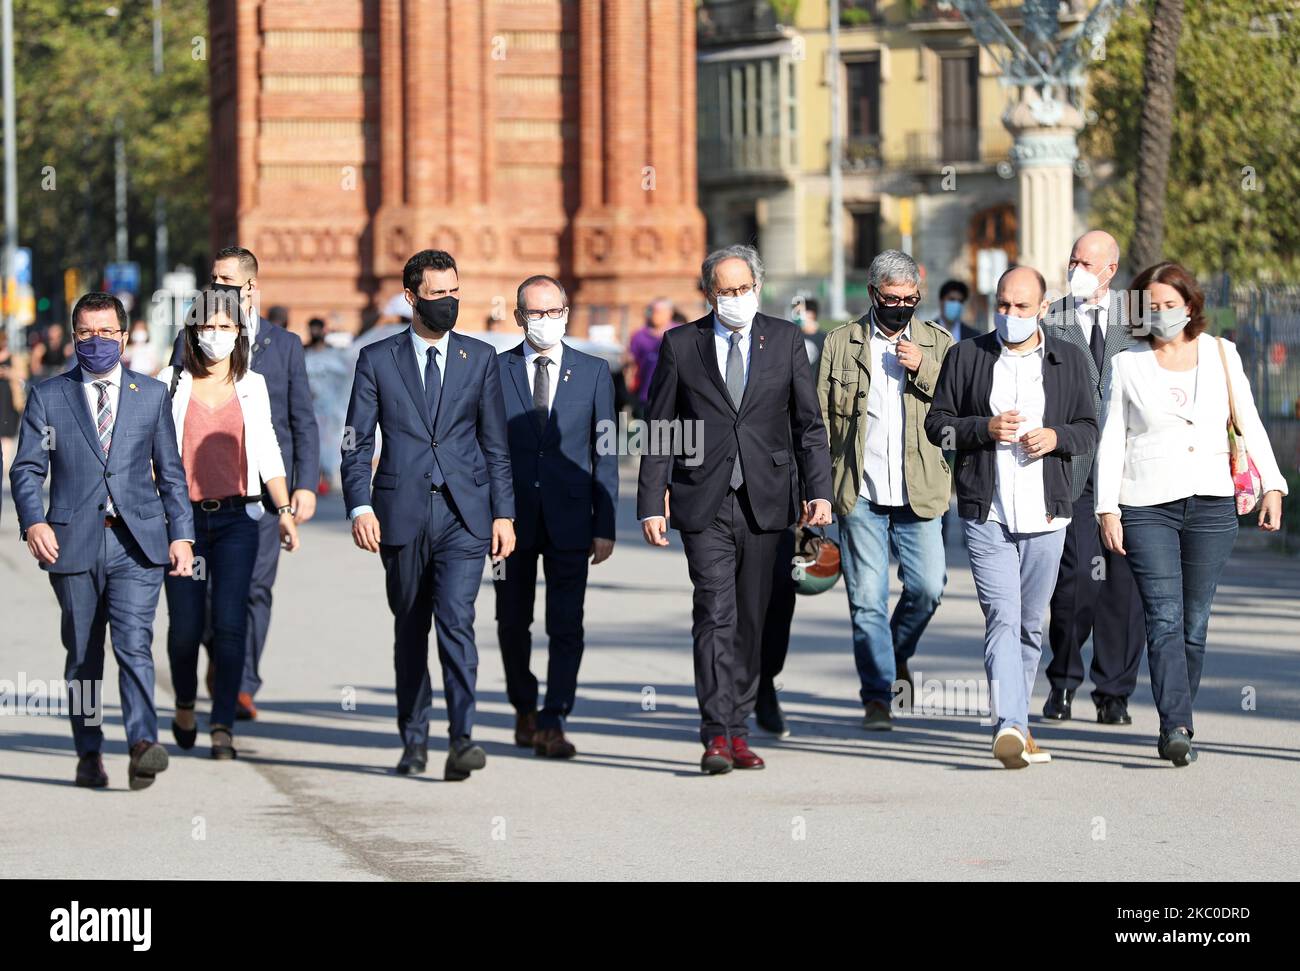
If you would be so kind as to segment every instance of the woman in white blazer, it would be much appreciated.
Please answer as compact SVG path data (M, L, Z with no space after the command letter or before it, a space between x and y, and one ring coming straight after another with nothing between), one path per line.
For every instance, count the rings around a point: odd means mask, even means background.
M234 759L233 726L245 659L247 603L258 548L263 486L278 508L280 539L285 550L297 549L298 540L282 457L272 422L269 398L264 378L249 369L249 342L238 299L225 291L202 290L186 317L181 369L166 368L157 375L171 390L173 420L193 507L196 531L195 558L201 565L192 578L168 577L165 586L169 612L168 649L177 704L171 730L180 748L189 749L196 743L197 658L206 625L212 630L212 664L215 672L210 720L211 756L220 759Z
M1192 708L1201 678L1210 610L1219 577L1230 555L1238 527L1226 429L1229 417L1228 374L1240 427L1261 478L1264 494L1258 513L1259 527L1271 531L1279 528L1285 484L1260 418L1239 355L1231 342L1219 340L1205 333L1204 297L1194 278L1180 265L1168 261L1148 268L1132 282L1136 345L1114 357L1097 460L1096 511L1105 548L1128 557L1145 608L1149 666L1154 697L1160 717L1159 756L1181 767L1196 759Z

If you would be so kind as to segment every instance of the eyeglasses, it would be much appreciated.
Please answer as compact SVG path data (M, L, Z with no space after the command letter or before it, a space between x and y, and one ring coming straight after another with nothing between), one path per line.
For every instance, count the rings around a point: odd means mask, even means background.
M918 306L920 298L919 294L914 294L902 297L878 292L879 301L883 306L892 308L901 306L910 307Z
M79 328L74 331L74 337L76 341L81 342L87 341L94 337L98 337L116 340L122 336L123 332L120 328L83 329Z
M715 294L720 297L736 297L745 296L755 289L753 284L732 288L715 290Z
M551 308L543 310L524 310L522 312L527 319L531 321L538 321L545 317L555 320L564 317L568 312L569 307L561 307L559 308Z

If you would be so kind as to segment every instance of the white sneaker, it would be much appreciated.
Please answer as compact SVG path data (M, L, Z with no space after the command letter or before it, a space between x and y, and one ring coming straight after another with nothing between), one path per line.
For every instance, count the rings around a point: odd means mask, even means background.
M1031 764L1039 764L1050 763L1053 757L1047 752L1041 749L1033 738L1031 733L1026 731L1026 744L1024 756L1025 760Z
M1029 763L1025 756L1026 740L1018 729L1008 726L998 731L993 742L993 754L1007 769L1017 769L1027 767Z

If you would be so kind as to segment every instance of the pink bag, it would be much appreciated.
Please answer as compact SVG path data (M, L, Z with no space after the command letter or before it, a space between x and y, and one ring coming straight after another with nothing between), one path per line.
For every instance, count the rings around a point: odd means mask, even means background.
M1254 510L1262 495L1262 483L1257 467L1249 455L1248 448L1237 420L1231 377L1223 345L1222 338L1215 338L1224 370L1228 393L1230 415L1227 424L1230 470L1232 476L1237 513L1240 517Z

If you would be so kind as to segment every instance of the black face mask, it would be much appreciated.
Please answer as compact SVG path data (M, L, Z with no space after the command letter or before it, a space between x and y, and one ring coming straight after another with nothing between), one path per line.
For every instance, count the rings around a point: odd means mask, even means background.
M457 297L447 296L433 300L417 297L415 306L425 324L431 329L438 332L446 332L454 328L458 317L459 301Z
M240 301L242 307L243 297L243 286L239 285L233 285L213 282L211 285L211 289L216 291L229 293Z
M915 311L916 307L908 306L887 307L875 302L874 309L876 322L883 329L892 334L900 330L908 324Z

